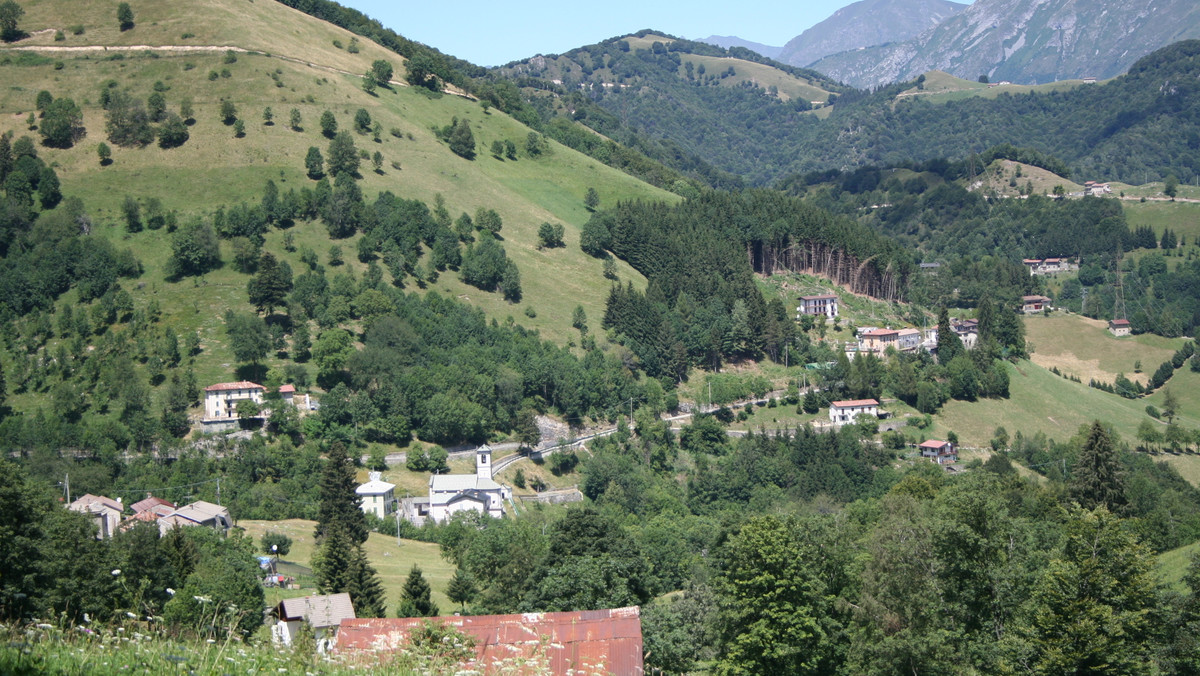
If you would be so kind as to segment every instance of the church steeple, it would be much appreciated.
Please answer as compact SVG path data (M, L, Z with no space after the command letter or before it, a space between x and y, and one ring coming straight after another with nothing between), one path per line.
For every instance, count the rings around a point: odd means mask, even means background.
M492 450L487 444L483 444L477 450L476 461L477 479L492 479L492 471L491 460Z

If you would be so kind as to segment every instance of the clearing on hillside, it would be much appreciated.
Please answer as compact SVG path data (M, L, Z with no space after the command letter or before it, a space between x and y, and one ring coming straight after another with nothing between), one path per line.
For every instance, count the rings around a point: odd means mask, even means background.
M1046 369L1057 367L1062 373L1077 376L1086 384L1093 379L1111 384L1121 372L1131 380L1146 384L1151 373L1183 344L1183 339L1170 339L1148 334L1117 338L1108 332L1106 321L1092 319L1074 314L1049 316L1024 316L1027 340L1033 344L1032 362ZM1140 361L1142 373L1135 373L1135 364Z

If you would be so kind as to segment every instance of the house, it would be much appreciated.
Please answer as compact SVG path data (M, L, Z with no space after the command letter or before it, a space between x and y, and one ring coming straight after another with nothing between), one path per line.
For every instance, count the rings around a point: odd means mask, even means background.
M1097 81L1097 77L1093 76L1086 76L1082 78L1082 82L1086 84L1095 84Z
M440 522L450 519L456 512L472 510L498 518L504 516L503 502L511 499L511 489L492 480L491 448L485 444L476 450L476 473L459 475L434 475L430 477L428 497L405 498L401 503L405 518L419 527L428 519Z
M1022 296L1022 305L1021 312L1024 314L1034 314L1050 307L1051 299L1041 295Z
M291 646L305 620L311 626L318 643L318 651L325 652L323 648L335 640L341 624L344 620L357 618L348 592L329 595L315 595L282 600L274 609L276 624L271 627L272 641Z
M1068 272L1080 269L1078 263L1068 258L1047 258L1045 259L1023 259L1023 263L1029 270L1031 276L1044 275L1052 275L1061 272Z
M356 493L359 497L361 510L365 513L373 514L382 519L394 512L396 507L394 493L395 485L381 480L381 472L369 472L369 481L356 487Z
M886 329L873 329L859 335L859 350L881 354L889 347L895 347L899 350L899 340L900 334L898 330Z
M295 405L294 399L296 391L295 386L289 383L280 387L278 391L280 396L281 401L289 405Z
M519 666L531 662L544 666L546 673L562 676L568 674L618 674L622 676L644 676L643 643L639 607L579 611L419 618L369 618L347 619L342 622L334 651L344 654L370 650L383 662L387 653L395 653L403 649L412 631L431 621L452 627L474 638L475 660L470 672L488 674L531 673Z
M1094 181L1087 181L1084 185L1083 195L1100 196L1113 193L1108 183L1102 183Z
M831 403L829 414L831 422L838 425L854 422L858 416L868 416L872 418L877 418L879 413L879 402L873 399L860 400L836 401Z
M205 501L197 501L159 517L158 522L160 533L164 535L172 529L178 526L186 527L203 526L219 530L223 533L234 525L229 511L225 507Z
M922 340L922 332L914 328L907 328L898 330L898 349L905 352L911 352L916 350L920 347Z
M921 443L918 447L922 457L928 458L933 462L940 465L952 464L957 462L957 453L952 443L948 441L934 440L928 440Z
M1115 319L1108 322L1108 331L1113 335L1117 337L1127 336L1131 334L1131 325L1128 319Z
M97 539L104 539L114 536L123 517L124 506L120 498L114 500L105 496L98 496L90 494L85 494L68 505L69 510L89 515L97 526Z
M234 421L238 419L237 410L238 401L249 400L262 407L264 400L265 388L261 385L246 381L213 384L205 388L205 412L203 422L223 422Z
M978 320L973 319L961 320L952 319L950 325L952 330L959 338L965 349L974 349L978 341Z
M836 295L832 294L821 294L823 295L802 296L800 299L800 304L797 308L797 319L801 315L825 315L831 319L838 317L838 299Z

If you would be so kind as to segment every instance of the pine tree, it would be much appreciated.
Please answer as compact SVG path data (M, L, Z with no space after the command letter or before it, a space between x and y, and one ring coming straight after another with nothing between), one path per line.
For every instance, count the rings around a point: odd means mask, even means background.
M446 594L450 601L455 603L459 603L464 612L466 604L472 601L477 594L478 590L474 580L472 576L461 568L458 568L447 587Z
M283 268L279 266L274 256L268 252L262 255L256 275L248 283L248 291L250 303L256 307L259 312L263 312L269 315L275 307L281 306L286 303L286 297L291 288L291 284Z
M1096 419L1090 427L1087 438L1081 450L1070 483L1070 495L1082 506L1087 509L1103 506L1114 512L1120 511L1127 503L1124 491L1121 463L1108 431L1100 421Z
M350 570L354 552L358 548L349 539L344 529L333 526L326 530L326 535L313 556L312 568L316 577L318 590L324 594L329 594L347 592L350 586Z
M943 306L939 312L937 346L937 358L939 364L948 364L959 354L963 352L963 347L961 341L951 328L947 309Z
M357 616L369 618L376 617L384 617L386 613L385 598L383 587L376 570L370 564L362 547L353 547L346 572L347 587L343 591L349 593Z
M425 579L419 566L414 564L406 580L402 593L401 601L397 613L398 617L432 617L440 614L437 606L431 599L431 587Z
M368 531L365 516L360 508L355 490L357 485L353 460L347 455L345 447L341 442L335 442L329 450L320 484L320 501L317 526L313 536L319 540L336 528L344 529L347 538L356 545L366 542Z

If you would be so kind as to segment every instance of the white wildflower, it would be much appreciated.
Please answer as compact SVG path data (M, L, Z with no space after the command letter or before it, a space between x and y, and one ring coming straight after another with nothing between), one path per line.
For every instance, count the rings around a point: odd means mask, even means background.
M117 576L121 574L121 570L118 568L119 569L114 569L110 572L113 576Z

